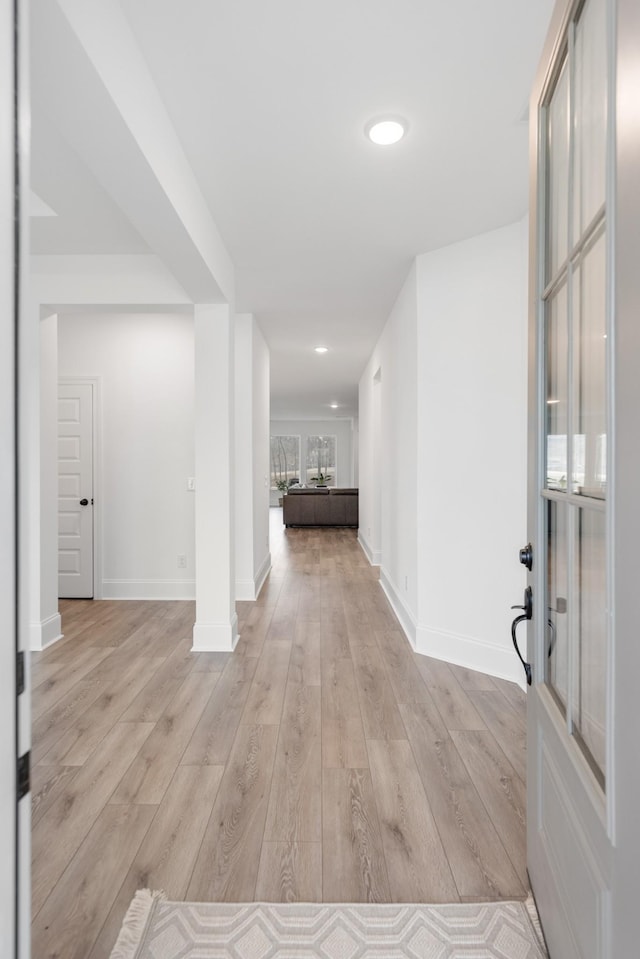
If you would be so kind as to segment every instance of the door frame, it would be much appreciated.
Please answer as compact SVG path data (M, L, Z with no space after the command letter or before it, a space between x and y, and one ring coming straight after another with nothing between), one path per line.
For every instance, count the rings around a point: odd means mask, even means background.
M30 141L29 78L29 12L23 0L0 0L0 72L5 82L0 83L0 175L2 179L0 198L0 296L3 302L0 317L0 442L3 454L0 470L0 527L0 588L3 631L0 643L0 661L2 665L2 783L0 787L0 848L2 852L0 859L0 940L11 959L28 959L30 951L31 895L31 796L28 776L23 797L18 799L17 757L26 757L28 770L30 745L29 590L27 529L28 525L30 352L29 275L28 177ZM24 656L24 693L17 694L17 661L20 653Z
M24 194L20 188L24 168L21 162L18 105L19 85L17 78L19 51L16 41L16 10L12 2L0 0L0 174L2 181L0 199L0 445L2 456L0 463L0 526L3 534L0 538L0 607L2 611L2 637L0 647L0 671L2 686L0 717L3 733L0 750L3 777L0 786L0 938L11 957L17 957L22 899L18 891L22 884L22 864L28 862L28 845L25 851L22 846L20 805L17 801L17 758L20 749L18 698L14 681L19 644L17 584L18 580L17 465L19 461L17 347L19 335L23 256Z
M102 434L101 430L102 418L102 376L62 376L58 375L58 384L66 386L81 385L90 385L92 389L92 446L93 468L93 497L94 501L93 512L93 600L101 600L103 595L102 572L103 567L102 558L102 531L103 527L102 492L103 483L102 468Z

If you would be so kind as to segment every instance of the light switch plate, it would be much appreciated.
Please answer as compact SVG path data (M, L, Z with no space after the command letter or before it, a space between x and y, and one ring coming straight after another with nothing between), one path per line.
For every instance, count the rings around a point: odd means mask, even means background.
M195 491L195 477L188 477L187 484L187 490L190 491Z

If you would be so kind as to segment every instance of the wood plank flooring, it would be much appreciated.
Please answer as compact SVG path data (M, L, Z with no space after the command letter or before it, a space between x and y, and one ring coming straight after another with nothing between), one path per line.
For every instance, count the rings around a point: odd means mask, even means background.
M272 510L272 571L256 603L238 603L240 638L234 654L195 654L190 651L194 603L62 601L64 640L33 658L33 955L41 959L107 959L136 888L162 888L174 899L244 901L452 901L524 898L528 887L525 863L525 698L519 687L467 670L413 654L352 530L283 530L280 510Z

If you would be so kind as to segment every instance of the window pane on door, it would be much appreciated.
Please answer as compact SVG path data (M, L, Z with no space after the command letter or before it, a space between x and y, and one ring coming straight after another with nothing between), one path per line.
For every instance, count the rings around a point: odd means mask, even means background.
M605 765L605 736L607 653L606 578L606 521L604 512L588 509L579 509L576 536L575 606L578 612L578 628L577 661L575 667L575 681L573 717L574 728L585 750L603 776Z
M544 303L544 403L543 414L545 464L543 496L546 526L545 613L539 624L545 639L544 678L567 721L567 729L588 759L602 787L604 779L608 643L605 498L607 483L607 249L606 173L607 103L606 0L586 0L574 7L574 18L567 31L564 59L541 116L546 136L545 179L544 278L540 292Z
M546 648L547 652L546 667L546 681L552 688L566 709L568 684L568 619L567 610L568 598L567 535L568 505L548 500L547 507L547 590L546 605L547 613Z
M574 154L574 237L580 237L605 201L607 103L606 98L606 21L604 0L587 0L576 27L574 76L575 92L574 129L575 133Z
M547 315L546 344L547 348L546 371L546 485L548 489L566 490L568 472L567 449L568 417L567 353L568 343L567 288L564 284L546 305Z
M605 331L606 295L606 247L603 233L585 254L574 275L573 300L575 353L574 392L574 463L572 475L572 491L581 495L604 498L606 491L606 339Z
M568 208L567 199L569 191L569 92L568 69L565 61L548 108L548 164L547 217L548 228L547 249L547 281L551 280L567 257L568 249Z

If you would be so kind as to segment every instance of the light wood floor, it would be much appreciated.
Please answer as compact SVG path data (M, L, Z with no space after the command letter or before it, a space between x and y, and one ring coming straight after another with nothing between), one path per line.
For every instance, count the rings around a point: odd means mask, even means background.
M273 570L257 603L238 603L241 637L234 654L192 654L189 646L195 606L187 602L62 602L64 640L33 659L33 956L37 959L106 959L126 909L137 887L161 888L177 900L452 901L525 897L528 886L525 864L525 695L514 685L413 654L351 530L284 530L274 509Z

